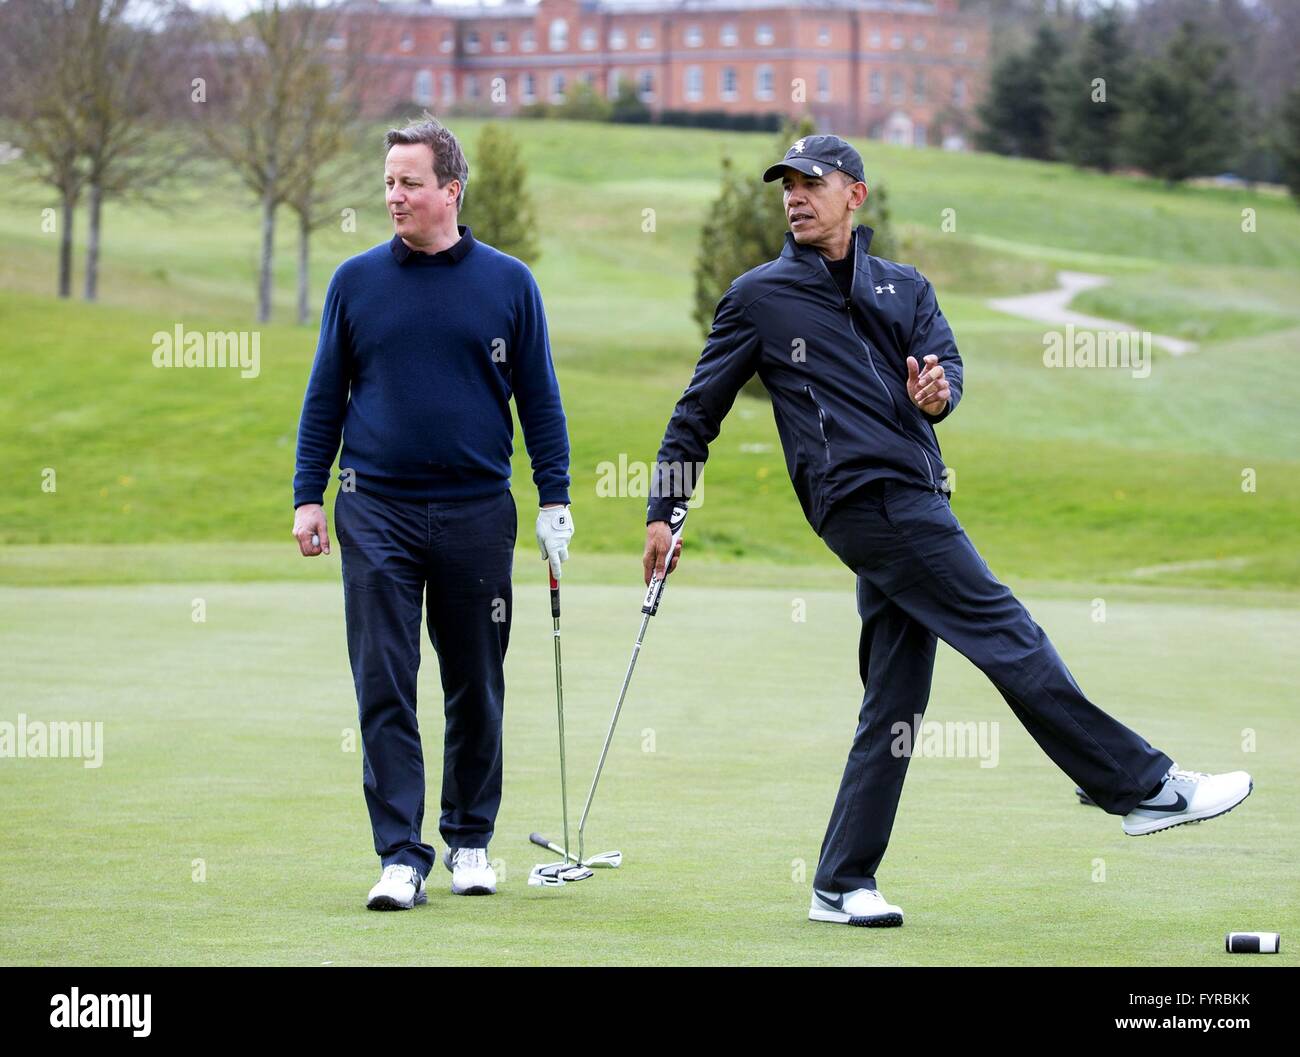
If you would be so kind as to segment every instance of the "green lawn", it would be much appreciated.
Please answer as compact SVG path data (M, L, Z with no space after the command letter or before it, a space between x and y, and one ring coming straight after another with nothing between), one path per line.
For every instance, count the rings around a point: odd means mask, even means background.
M914 759L879 886L908 916L902 930L857 930L807 922L808 886L860 703L851 576L842 571L824 586L700 587L696 579L746 583L745 569L684 564L649 632L590 824L590 847L624 851L625 867L556 891L526 887L529 866L549 858L526 842L530 830L557 831L559 812L550 623L537 566L520 559L508 665L505 798L491 852L505 878L495 899L459 899L436 872L428 906L407 914L370 914L362 902L377 873L360 785L360 753L344 751L344 732L356 728L337 584L180 583L106 588L0 588L0 645L11 716L104 722L103 766L67 759L4 760L0 788L6 807L0 961L13 964L644 964L1222 964L1227 930L1296 931L1297 715L1285 657L1300 631L1295 607L1172 603L1149 591L1110 599L1105 624L1090 618L1096 585L1028 602L1091 697L1189 767L1252 770L1256 793L1226 818L1141 839L1124 837L1118 819L1076 803L1070 781L1037 749L983 675L942 646L928 719L997 723L997 766L971 758ZM615 586L572 584L565 596L563 637L572 806L585 792L639 616L635 581ZM424 834L434 841L442 740L436 662L426 642L420 689L431 804ZM52 906L41 884L52 863L77 882L77 897ZM207 622L191 622L194 599L205 600ZM1298 964L1293 945L1267 964ZM1245 727L1255 730L1255 752L1242 752ZM791 619L801 599L807 621Z

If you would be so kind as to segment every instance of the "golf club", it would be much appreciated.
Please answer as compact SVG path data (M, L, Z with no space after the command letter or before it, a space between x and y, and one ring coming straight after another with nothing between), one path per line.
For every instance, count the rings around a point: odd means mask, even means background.
M560 592L559 583L552 570L549 578L556 679L557 718L559 742L562 810L562 823L566 849L569 841L567 802L567 782L562 677L561 637L560 626ZM580 863L572 861L567 851L553 848L564 856L563 862L535 865L530 872L528 882L530 886L557 886L591 877L593 872ZM542 846L549 847L546 843L542 841Z

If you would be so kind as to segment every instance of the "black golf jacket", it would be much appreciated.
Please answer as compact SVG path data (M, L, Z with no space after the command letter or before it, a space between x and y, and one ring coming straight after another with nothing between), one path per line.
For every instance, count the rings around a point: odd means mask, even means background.
M910 482L946 495L950 491L934 426L953 411L962 394L962 364L951 329L938 305L931 283L916 268L868 255L872 229L860 224L853 231L851 253L855 262L850 302L846 302L817 249L799 245L789 232L780 257L744 273L733 282L717 306L712 329L690 383L679 400L669 422L652 479L647 521L668 520L674 504L688 498L702 471L709 447L743 384L756 373L768 391L790 478L807 519L818 534L832 506L864 484L880 477ZM906 391L907 355L922 365L927 354L938 355L951 389L949 407L931 417L911 403Z

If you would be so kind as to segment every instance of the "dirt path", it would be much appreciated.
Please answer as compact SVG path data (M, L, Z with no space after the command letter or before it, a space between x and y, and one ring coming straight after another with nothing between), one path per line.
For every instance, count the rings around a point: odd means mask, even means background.
M1096 330L1134 331L1140 329L1130 324L1087 315L1070 310L1067 306L1079 292L1109 284L1111 280L1105 276L1073 271L1060 271L1057 276L1060 286L1055 290L1007 298L990 299L987 304L995 310L1037 321L1053 324L1069 324ZM1177 357L1195 350L1196 343L1164 335L1152 334L1151 343Z

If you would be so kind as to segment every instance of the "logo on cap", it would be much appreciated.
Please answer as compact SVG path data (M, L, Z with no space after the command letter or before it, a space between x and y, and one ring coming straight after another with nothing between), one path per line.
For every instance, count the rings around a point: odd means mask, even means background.
M817 165L813 165L813 171L815 175L819 176L823 175L823 169Z
M805 150L805 139L801 138L793 144L792 150L801 153Z

